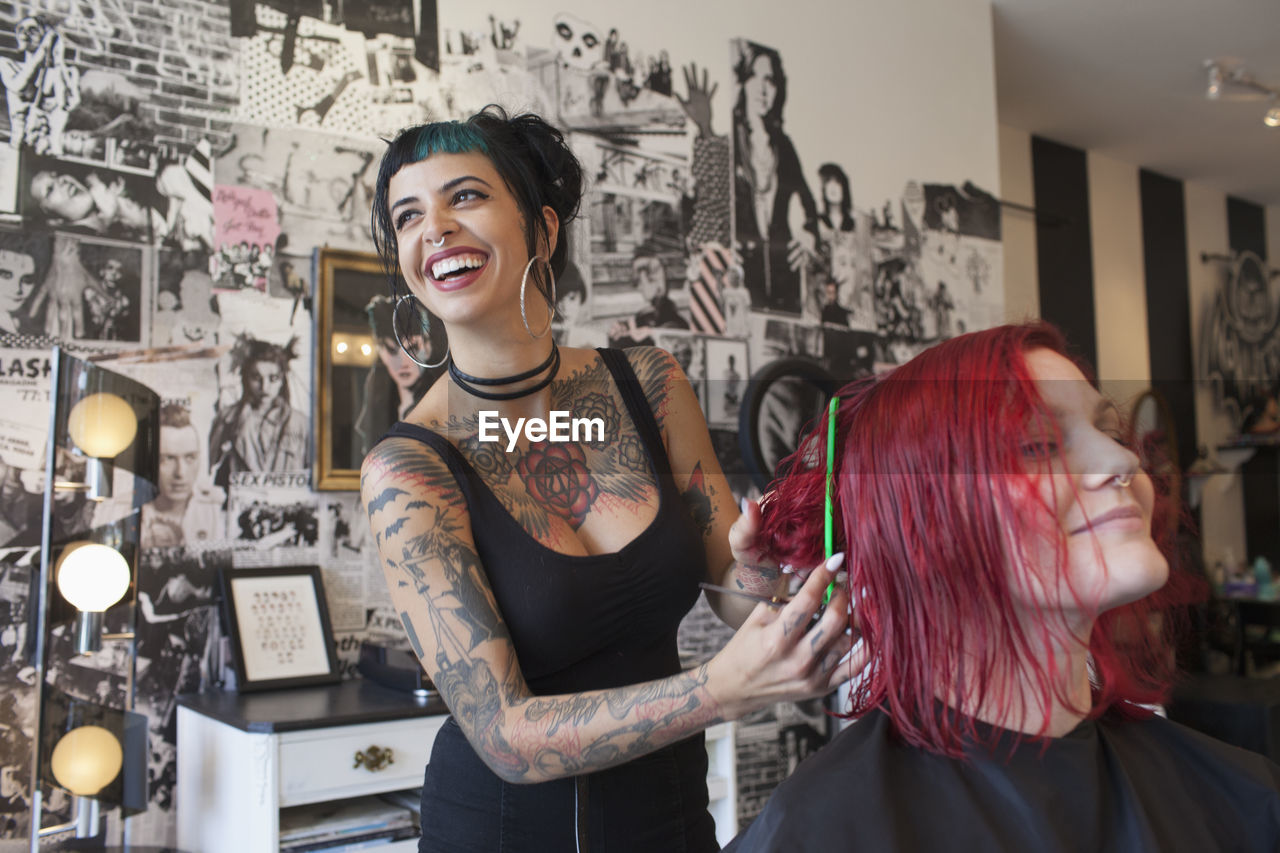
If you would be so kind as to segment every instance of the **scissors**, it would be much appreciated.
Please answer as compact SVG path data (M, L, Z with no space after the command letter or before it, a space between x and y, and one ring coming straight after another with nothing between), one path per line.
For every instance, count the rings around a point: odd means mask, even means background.
M729 594L767 605L776 609L780 609L790 602L791 598L773 597L767 597L706 582L700 582L699 586L705 590Z
M705 590L729 594L761 603L775 609L779 609L787 605L792 599L775 596L767 597L743 591L706 582L700 582L699 586ZM825 605L812 615L810 622L815 623L820 620L825 609Z

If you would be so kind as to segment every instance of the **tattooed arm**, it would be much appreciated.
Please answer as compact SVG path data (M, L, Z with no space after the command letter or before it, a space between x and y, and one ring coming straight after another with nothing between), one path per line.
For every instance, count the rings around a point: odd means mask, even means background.
M663 350L650 347L636 347L625 351L661 428L676 482L702 534L707 561L707 577L712 583L766 596L781 592L783 584L778 568L770 562L754 559L747 563L738 562L730 546L730 529L739 525L740 512L716 456L701 408L688 380L673 356ZM708 592L708 600L719 617L734 628L740 626L755 607L750 601L739 597Z
M830 609L813 628L805 629L820 603L823 587L814 585L779 612L761 608L714 659L699 667L664 679L619 688L549 696L534 696L523 678L510 636L479 559L465 505L449 469L433 450L405 438L383 440L366 458L361 475L362 495L392 598L413 647L472 746L493 772L507 781L525 783L577 775L620 764L684 738L715 723L780 700L822 695L846 677L836 663L852 645L844 634L844 607ZM814 571L824 586L828 575Z

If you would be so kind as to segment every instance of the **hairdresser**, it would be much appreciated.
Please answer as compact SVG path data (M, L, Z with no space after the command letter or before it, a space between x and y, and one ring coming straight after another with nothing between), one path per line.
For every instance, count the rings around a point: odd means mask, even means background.
M375 242L392 278L396 334L426 340L428 322L447 331L447 372L365 458L361 489L392 597L412 646L452 713L435 741L422 792L422 851L705 851L717 849L706 787L704 728L776 702L824 695L854 671L844 593L840 590L816 620L836 566L817 568L790 602L778 607L716 597L711 606L738 632L707 664L681 671L675 633L706 582L769 595L779 590L779 572L752 548L759 508L740 519L691 387L672 357L658 349L598 350L558 347L550 336L557 276L568 260L567 232L582 199L582 169L559 132L533 114L510 117L492 106L464 121L414 126L392 140L381 162L372 217ZM512 423L550 420L552 411L603 422L603 437L561 442L528 428L509 453L505 441L483 442L477 426L481 410Z

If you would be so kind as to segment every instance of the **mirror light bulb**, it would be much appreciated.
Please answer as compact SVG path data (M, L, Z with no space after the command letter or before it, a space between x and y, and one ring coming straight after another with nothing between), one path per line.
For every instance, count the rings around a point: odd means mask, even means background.
M76 727L62 737L54 748L51 757L51 770L58 783L75 795L90 797L95 796L114 780L121 770L123 759L123 750L115 735L105 728L94 725Z
M59 590L65 599L78 609L84 611L104 611L121 599L128 590L130 579L129 565L120 552L108 546L95 543L81 543L69 545L60 558L56 581Z
M131 405L118 395L104 392L99 392L84 397L73 406L68 417L68 431L75 445L88 456L105 459L114 458L132 443L137 431L137 418Z

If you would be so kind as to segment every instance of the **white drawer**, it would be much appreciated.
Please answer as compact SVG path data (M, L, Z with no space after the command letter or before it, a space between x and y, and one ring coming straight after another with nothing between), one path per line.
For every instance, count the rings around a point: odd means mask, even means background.
M281 807L421 786L425 769L437 731L443 725L445 715L380 723L318 729L280 734L279 739L279 762L280 776L279 803ZM377 772L355 764L355 753L368 751L371 746L392 750L393 761Z

